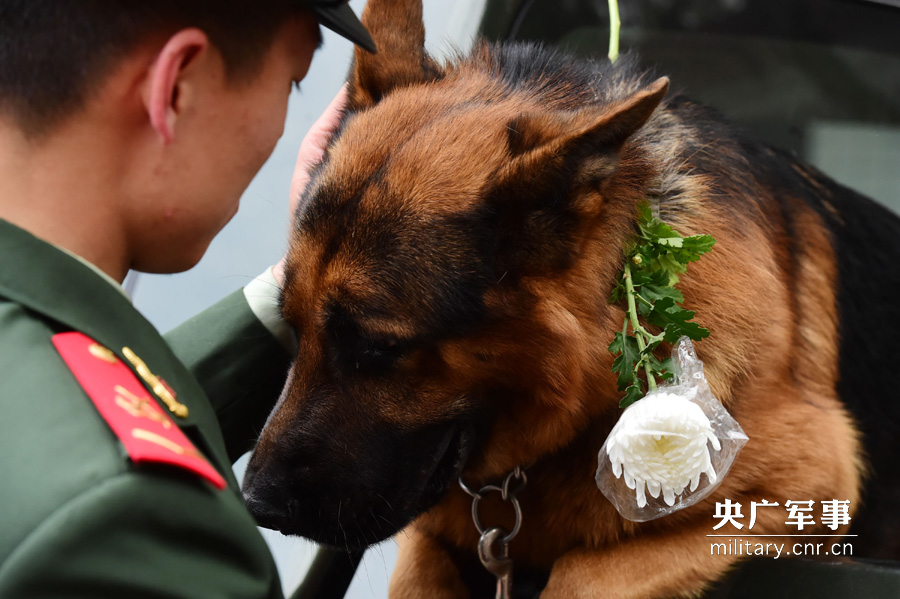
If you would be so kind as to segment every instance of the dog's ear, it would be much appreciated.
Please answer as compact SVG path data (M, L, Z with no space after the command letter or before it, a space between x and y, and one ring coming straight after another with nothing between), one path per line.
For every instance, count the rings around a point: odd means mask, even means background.
M437 79L441 74L440 67L425 52L425 31L422 16L422 0L369 0L364 10L362 21L370 33L377 47L377 54L372 54L358 46L355 50L354 60L349 77L349 109L354 110L363 109L376 103L392 89Z
M552 179L561 175L576 178L602 179L615 171L619 153L626 140L645 124L662 100L668 88L669 80L664 77L620 103L604 109L589 108L578 112L555 112L523 114L507 123L508 147L512 159L499 175L498 179L513 181Z
M509 161L498 173L490 202L492 213L497 220L497 266L505 272L553 270L563 268L577 251L578 240L572 234L589 215L597 213L596 194L582 193L613 175L619 166L619 156L626 141L645 124L662 100L668 88L668 79L663 78L618 104L603 110L586 109L579 112L526 113L507 123Z

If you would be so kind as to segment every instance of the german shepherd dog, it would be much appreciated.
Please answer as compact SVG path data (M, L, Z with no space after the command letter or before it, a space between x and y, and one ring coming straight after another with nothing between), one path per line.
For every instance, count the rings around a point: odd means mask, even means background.
M777 502L781 508L758 509L753 534L796 534L784 508L786 500L816 502L804 534L846 534L823 526L821 501L850 500L856 556L900 556L898 469L893 467L900 422L893 360L900 335L895 299L900 289L900 218L794 159L744 136L711 111L679 95L666 97L669 80L649 77L627 58L610 64L582 62L534 45L476 44L471 54L440 65L425 53L420 0L370 0L363 17L379 48L377 56L358 51L350 74L350 107L296 214L281 309L298 336L299 356L250 461L244 487L249 507L262 525L342 548L362 548L397 534L400 552L390 589L391 598L491 597L494 584L475 554L479 536L471 516L472 499L456 484L460 476L472 489L497 482L520 466L529 480L520 494L523 526L508 548L518 572L540 573L539 596L548 599L577 597L648 598L696 595L732 567L738 556L709 556L716 501L732 500L749 516L751 502ZM751 438L716 492L694 506L647 523L624 520L595 486L598 451L621 412L608 344L623 321L623 306L608 302L641 202L657 202L661 218L683 234L712 233L719 243L680 280L686 304L712 333L696 347L714 391ZM485 500L479 510L483 523L512 529L509 502Z

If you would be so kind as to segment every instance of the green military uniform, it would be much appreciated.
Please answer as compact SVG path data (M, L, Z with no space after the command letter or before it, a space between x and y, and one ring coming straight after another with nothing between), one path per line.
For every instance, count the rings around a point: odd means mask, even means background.
M124 597L247 598L280 597L282 593L274 561L245 506L230 464L253 444L278 393L290 356L252 313L241 292L233 294L163 338L118 290L78 260L0 219L0 503L0 597ZM228 482L221 491L194 473L171 465L135 464L54 347L51 337L64 331L78 331L115 352L124 363L122 348L128 347L169 384L189 411L187 418L172 417L193 445ZM148 395L157 399L147 384Z

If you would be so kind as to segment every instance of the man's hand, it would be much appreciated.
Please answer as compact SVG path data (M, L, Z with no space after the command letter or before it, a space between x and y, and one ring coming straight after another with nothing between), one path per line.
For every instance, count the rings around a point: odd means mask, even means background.
M340 122L347 104L347 88L345 84L306 134L300 146L291 184L289 205L291 220L295 217L299 202L310 179L310 172L323 158L325 150ZM273 274L279 286L283 285L285 260L284 256L273 268Z

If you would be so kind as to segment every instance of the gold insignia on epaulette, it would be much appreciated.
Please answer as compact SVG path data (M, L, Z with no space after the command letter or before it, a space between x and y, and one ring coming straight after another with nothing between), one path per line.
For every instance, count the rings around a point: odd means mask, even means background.
M180 418L186 418L189 413L187 406L177 401L174 391L169 388L159 377L153 374L144 362L129 347L123 347L122 352L126 358L132 365L139 376L150 386L153 391L163 402L174 415Z
M88 348L89 353L93 356L97 358L113 364L117 362L117 359L114 353L109 349L98 343L93 343Z
M115 386L116 393L115 402L117 405L136 418L140 417L149 419L158 423L167 429L171 428L172 424L169 417L164 414L156 404L150 402L149 397L145 399L138 397L120 385Z
M138 428L134 428L131 435L135 438L150 442L165 448L179 455L183 455L203 460L206 459L194 447L184 447L173 441L162 436L147 430Z

